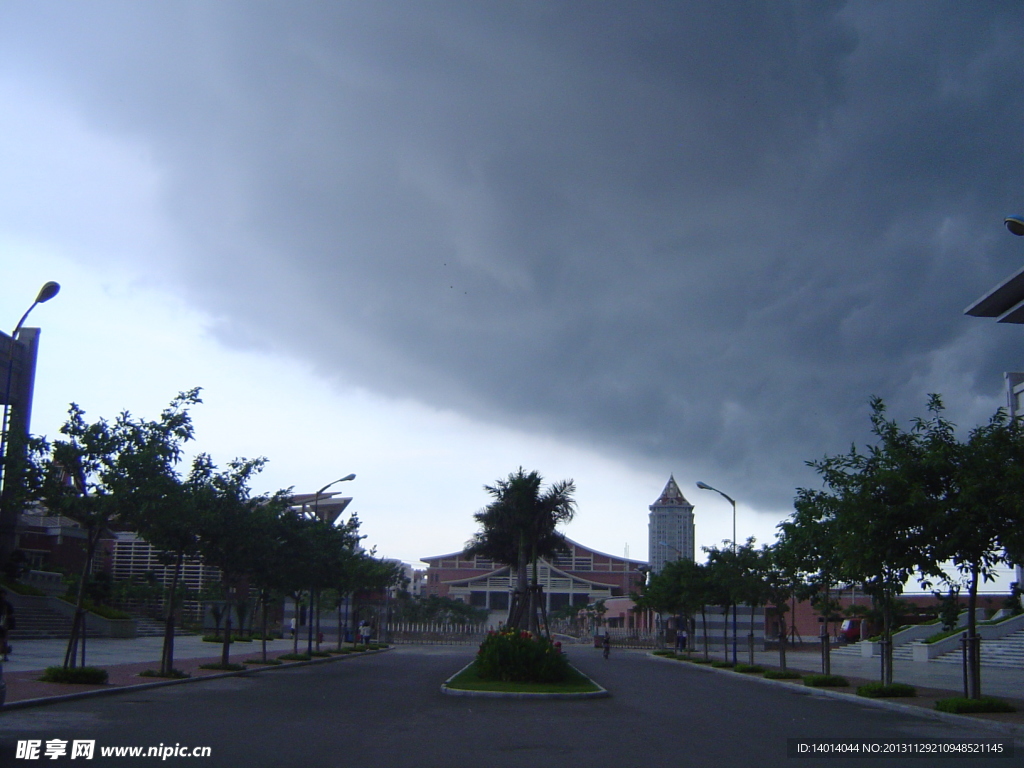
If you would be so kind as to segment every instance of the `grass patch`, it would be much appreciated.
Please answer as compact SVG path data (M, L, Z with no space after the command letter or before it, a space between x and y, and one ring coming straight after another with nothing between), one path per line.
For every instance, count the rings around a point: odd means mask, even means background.
M30 585L23 584L19 582L6 579L0 579L0 586L8 590L17 594L29 596L47 596L46 592Z
M924 644L932 644L949 637L966 632L966 627L961 627L956 629L940 632L932 635L923 640Z
M108 672L104 669L88 667L65 668L60 666L47 667L39 680L43 682L77 684L101 685L108 683Z
M307 654L301 653L288 653L277 656L277 658L282 661L307 661L312 658Z
M940 711L957 714L994 713L1005 713L1017 711L1015 707L1001 700L990 697L983 697L979 699L972 699L960 697L954 697L940 700L936 702L936 709Z
M475 663L460 673L447 684L449 688L474 691L485 691L515 693L584 693L600 691L599 687L586 677L570 666L570 678L564 682L552 683L504 682L500 681L481 680L476 671Z
M916 689L911 685L899 683L894 683L889 685L885 685L879 682L875 682L859 686L856 691L858 696L873 698L908 697L916 697Z
M310 656L315 657L330 657L332 652L324 650L322 651L315 651L311 652Z
M200 669L227 671L241 671L245 669L244 664L230 663L225 664L218 662L216 663L211 663L199 665Z
M672 651L664 650L655 650L652 655L658 656L674 658L676 654Z
M717 668L727 668L732 669L734 666L732 662L724 661L720 660L710 661L712 667Z
M190 674L177 669L173 669L167 674L163 675L162 676L158 670L145 670L139 673L139 676L169 679L182 679L191 678Z
M758 665L743 664L741 663L734 666L734 671L742 673L754 674L765 672L765 667Z
M714 664L711 660L700 657L693 657L688 659L691 663L700 664Z
M795 680L803 678L802 677L801 673L791 670L768 670L763 674L766 679L788 680L791 679Z
M836 675L811 674L803 678L805 685L813 687L842 687L849 686L848 680L842 676Z
M278 659L269 659L265 660L257 659L250 660L245 660L244 663L248 665L281 665L283 662Z

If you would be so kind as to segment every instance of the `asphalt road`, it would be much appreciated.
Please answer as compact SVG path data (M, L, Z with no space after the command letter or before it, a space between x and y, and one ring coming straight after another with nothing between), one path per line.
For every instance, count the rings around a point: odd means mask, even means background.
M442 696L438 685L472 658L472 647L403 647L383 654L322 665L228 678L0 713L0 765L191 765L239 768L347 766L387 768L569 766L604 768L707 766L712 768L835 766L1024 766L1024 744L1017 743L1015 757L998 759L787 758L787 738L911 741L942 739L991 742L1000 738L991 731L970 725L964 727L851 702L825 698L659 660L637 652L615 651L607 662L593 648L572 648L573 663L613 692L612 698L580 701L525 701ZM15 757L17 740L92 740L97 743L93 760L69 758L26 760ZM211 757L101 758L101 746L210 746Z

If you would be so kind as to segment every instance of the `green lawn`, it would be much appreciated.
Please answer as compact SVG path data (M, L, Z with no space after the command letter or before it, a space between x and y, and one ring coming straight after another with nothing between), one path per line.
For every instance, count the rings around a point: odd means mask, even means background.
M601 689L586 677L572 668L573 679L562 683L540 683L506 682L482 680L476 675L475 662L460 673L448 683L448 687L452 689L514 693L586 693L599 691Z

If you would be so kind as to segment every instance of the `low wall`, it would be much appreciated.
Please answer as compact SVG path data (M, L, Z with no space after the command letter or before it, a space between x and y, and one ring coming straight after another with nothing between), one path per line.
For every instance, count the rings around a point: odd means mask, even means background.
M92 634L106 637L125 638L133 638L137 637L136 623L134 619L108 619L90 611L86 611L86 630ZM7 597L15 608L15 617L20 606L29 606L34 605L44 608L73 620L75 612L75 605L57 597L49 596L34 596L13 594L9 592Z

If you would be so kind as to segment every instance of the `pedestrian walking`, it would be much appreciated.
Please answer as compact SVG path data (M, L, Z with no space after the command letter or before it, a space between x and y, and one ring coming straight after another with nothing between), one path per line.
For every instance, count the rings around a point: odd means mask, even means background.
M364 645L368 645L370 637L372 633L372 629L368 622L362 621L360 627L359 632Z
M681 646L681 650L685 651L687 650L688 634L685 628L681 632L680 636Z
M603 656L606 660L609 658L611 645L610 635L606 631L602 640Z

